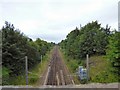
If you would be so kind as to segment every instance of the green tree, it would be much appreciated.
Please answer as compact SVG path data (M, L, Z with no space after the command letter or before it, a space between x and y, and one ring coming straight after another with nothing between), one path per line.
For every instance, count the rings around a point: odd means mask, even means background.
M109 60L110 60L112 65L115 69L115 72L119 74L117 75L120 75L119 69L120 65L120 32L117 32L117 31L111 35L109 41L108 47L107 50L107 56Z
M11 24L7 22L5 22L5 26L3 26L2 31L2 38L3 42L2 53L2 60L3 66L11 71L9 74L10 76L14 75L18 75L24 73L25 73L25 56L28 56L28 67L29 69L33 68L36 64L40 62L40 54L45 55L45 54L50 48L50 43L46 43L48 42L41 40L37 40L40 42L38 43L36 39L36 41L32 41L32 39L30 39L30 38L26 36L18 30L15 29L13 25L14 24Z
M64 40L60 43L61 47L65 49L68 56L70 56L74 58L83 58L87 55L86 54L94 55L92 54L106 54L106 47L108 43L108 37L110 34L110 26L109 29L107 24L106 28L101 27L101 23L100 25L97 21L92 21L94 22L89 23L83 27L82 26L80 30L77 29L79 28L77 28L69 33L66 38L65 40Z

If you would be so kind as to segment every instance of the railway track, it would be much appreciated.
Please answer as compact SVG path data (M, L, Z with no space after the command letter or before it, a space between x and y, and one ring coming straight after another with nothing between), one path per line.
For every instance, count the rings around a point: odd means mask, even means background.
M61 57L58 46L55 46L54 51L53 51L51 59L49 65L47 72L46 77L44 81L44 85L51 85L55 86L66 85L70 85L74 84L72 79L69 75L68 77L69 74L67 69Z

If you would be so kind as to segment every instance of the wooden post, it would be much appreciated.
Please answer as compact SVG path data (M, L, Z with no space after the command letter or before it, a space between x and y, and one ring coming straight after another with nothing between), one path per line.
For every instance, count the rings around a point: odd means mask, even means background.
M86 56L87 60L86 61L87 73L87 82L89 79L89 55L87 54Z
M42 54L41 56L41 66L42 64Z
M28 85L28 58L29 57L25 56L25 63L26 71L25 69L26 75L26 85Z

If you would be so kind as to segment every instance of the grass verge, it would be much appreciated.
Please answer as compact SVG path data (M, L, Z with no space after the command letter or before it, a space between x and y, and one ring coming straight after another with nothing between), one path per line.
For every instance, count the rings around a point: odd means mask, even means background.
M91 79L90 82L106 83L118 82L118 76L114 73L114 69L111 65L110 61L108 60L107 59L105 56L92 56L90 59L90 75Z
M90 75L90 79L89 83L94 83L92 82L97 83L109 83L118 82L118 77L119 79L118 75L117 75L113 72L115 71L113 67L112 68L111 64L109 60L107 60L106 56L102 56L94 55L96 56L91 56L89 60L90 72L89 71ZM85 59L83 60L70 58L70 57L66 55L64 50L62 49L60 49L62 53L65 63L67 66L72 76L73 75L77 72L76 68L77 70L80 65L84 66L86 65L86 61ZM80 84L80 79L79 81L78 76L74 76L73 79L74 77L75 84Z

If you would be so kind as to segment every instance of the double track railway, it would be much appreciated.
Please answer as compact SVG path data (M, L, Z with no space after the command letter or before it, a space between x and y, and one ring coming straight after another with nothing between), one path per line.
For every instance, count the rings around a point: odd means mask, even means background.
M63 60L62 59L58 46L57 45L54 49L54 51L53 51L51 59L49 65L46 76L44 83L44 85L51 85L56 86L65 85L69 85L74 84L74 82L72 78L72 77L69 76L69 74L68 70L65 65Z

